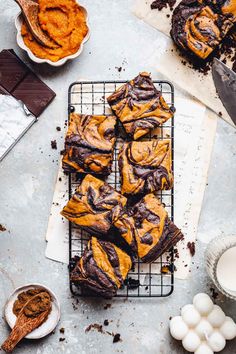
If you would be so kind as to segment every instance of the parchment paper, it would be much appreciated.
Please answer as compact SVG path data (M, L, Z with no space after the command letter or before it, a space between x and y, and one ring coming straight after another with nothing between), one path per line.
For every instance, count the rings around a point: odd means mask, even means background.
M177 112L175 116L175 207L174 220L178 227L182 229L185 235L185 240L178 245L178 249L180 257L176 262L177 271L175 276L181 279L185 279L189 273L191 261L191 256L186 245L190 241L194 241L196 237L197 226L206 183L208 170L217 122L217 116L207 110L204 105L195 100L191 99L176 98L175 101ZM64 175L60 166L56 184L46 237L47 242L46 257L64 263L68 263L68 222L60 214L61 209L66 203L68 199L68 177ZM145 265L142 270L145 271Z
M153 0L136 0L133 11L136 16L165 34L168 38L154 42L153 45L154 50L153 55L150 59L151 62L158 72L161 73L177 85L192 95L205 104L205 105L218 114L226 121L234 126L232 121L217 95L212 76L210 71L207 75L202 74L183 64L182 59L179 55L169 35L171 27L171 13L169 9L164 9L160 11L151 9L150 6ZM181 1L177 0L176 5ZM170 14L169 18L166 16Z

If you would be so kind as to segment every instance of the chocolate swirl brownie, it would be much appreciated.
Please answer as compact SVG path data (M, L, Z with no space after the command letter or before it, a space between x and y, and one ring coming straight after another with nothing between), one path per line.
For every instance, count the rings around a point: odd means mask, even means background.
M132 264L131 258L122 250L110 242L99 240L94 237L92 237L87 246L86 250L82 256L77 262L71 274L71 279L75 284L80 286L83 290L95 293L106 298L110 298L116 295L118 289L122 287L127 274L131 268Z
M116 223L116 225L123 237L131 245L135 244L137 254L142 261L145 262L150 263L154 261L184 237L182 233L169 218L166 210L160 200L153 194L148 194L127 213L122 215ZM126 228L126 224L133 225L132 230L133 236L130 232L130 228Z
M65 141L65 149L63 159L63 167L65 171L72 172L104 174L109 174L111 171L113 152L115 141L115 131L116 119L113 115L107 116L83 115L72 113L70 117L68 130Z
M171 189L173 184L173 176L171 168L172 164L171 151L171 144L170 140L158 140L154 139L149 141L129 142L124 144L119 154L119 166L121 177L121 192L126 195L141 194L146 194L154 191Z
M188 52L193 53L202 59L206 59L219 44L233 26L236 20L236 0L217 0L219 1L211 0L182 0L173 13L171 35L175 43L181 48Z
M135 140L145 135L155 128L162 124L172 117L175 111L173 107L169 107L162 96L160 91L156 89L150 76L148 73L143 72L135 78L122 86L110 96L109 96L107 100L113 111L120 120L129 136Z
M93 234L102 236L107 234L115 220L119 217L126 203L126 198L116 191L108 184L96 178L91 175L87 175L83 180L81 184L77 189L75 193L60 213L69 220L79 226L83 229Z

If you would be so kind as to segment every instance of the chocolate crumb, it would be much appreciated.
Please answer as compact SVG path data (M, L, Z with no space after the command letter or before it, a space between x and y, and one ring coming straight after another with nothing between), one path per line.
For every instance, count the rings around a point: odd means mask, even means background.
M211 293L211 296L215 301L219 295L219 294L215 289L211 287L210 289Z
M139 287L140 285L140 281L138 279L134 279L130 277L129 278L125 280L124 284L127 285L128 289L135 289Z
M105 311L106 310L111 307L111 304L106 304L104 307Z
M1 223L0 225L0 231L2 232L6 231L6 229Z
M64 334L65 332L65 330L62 326L62 328L60 328L59 332L60 330L60 333Z
M62 178L60 176L58 180L61 182L62 180Z
M192 257L195 255L195 242L188 242L187 245L188 248Z
M57 150L57 144L56 140L52 140L51 143L51 148Z
M115 67L119 73L120 72L122 71L122 67Z
M100 333L104 333L103 330L102 325L95 323L94 324L90 324L85 330L85 333L89 332L91 329L95 329L96 330Z
M61 131L61 127L57 126L56 129L57 131Z
M107 320L108 319L104 320L104 325L107 326L109 325L109 321Z
M59 342L61 342L65 341L65 338L59 338Z
M114 335L113 342L113 343L117 343L117 342L121 341L120 335L121 334L117 333Z

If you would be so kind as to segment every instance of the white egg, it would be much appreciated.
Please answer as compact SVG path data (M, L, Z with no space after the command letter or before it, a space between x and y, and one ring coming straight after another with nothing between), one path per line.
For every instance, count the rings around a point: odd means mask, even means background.
M214 354L214 353L210 347L205 343L202 343L195 352L194 354Z
M185 337L182 342L182 344L185 350L190 351L188 352L193 352L197 350L201 343L201 341L198 335L192 330L190 330Z
M226 343L225 339L219 331L214 331L211 335L207 341L207 342L210 347L214 352L218 352L224 349Z
M207 318L211 325L216 328L220 327L224 322L226 317L224 313L220 307L216 305L214 305L213 309L210 314L209 314Z
M203 318L202 318L198 325L196 326L195 330L197 334L198 334L201 339L205 340L211 335L213 331L213 327L212 326L207 319Z
M194 327L200 322L201 318L200 314L199 313L195 308L193 305L187 305L183 307L181 311L181 314L184 321L189 327Z
M211 299L207 294L203 293L200 293L196 295L195 296L193 299L193 304L198 311L201 315L207 315L212 311L213 307L213 303Z
M175 316L170 322L170 332L173 338L177 339L178 340L183 340L184 336L185 337L189 330L187 326L183 320L181 316Z
M231 340L235 338L236 336L236 325L234 321L229 317L226 316L225 321L220 328L220 332L224 337L227 340Z

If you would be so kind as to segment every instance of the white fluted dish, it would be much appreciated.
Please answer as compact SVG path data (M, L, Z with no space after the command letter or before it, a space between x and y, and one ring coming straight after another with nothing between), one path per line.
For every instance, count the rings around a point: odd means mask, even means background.
M210 277L218 290L222 293L227 297L231 299L236 300L236 293L234 296L233 291L228 291L224 288L222 286L218 280L217 273L217 266L220 259L223 254L228 250L233 247L236 247L236 236L232 235L233 236L223 236L217 237L210 242L206 250L205 255L205 262L207 271ZM232 275L233 275L235 271L233 268L232 271Z
M36 283L34 284L28 284L15 289L8 299L5 306L4 310L5 318L8 324L12 329L16 322L17 318L13 312L13 307L14 303L17 299L18 295L23 292L28 290L38 288L42 288L50 294L52 302L52 309L46 321L40 326L27 335L25 338L30 339L36 339L43 338L54 330L58 323L60 318L60 305L59 301L54 293L47 287L41 284Z
M21 12L16 15L15 22L15 26L17 31L16 40L19 47L25 51L26 51L31 60L35 62L40 64L42 63L46 63L52 66L57 67L64 65L68 60L72 60L80 56L80 55L83 51L84 47L84 44L89 40L90 36L90 30L88 16L87 10L82 6L80 4L80 7L82 10L85 16L88 29L87 35L84 38L77 52L61 59L56 62L54 62L48 59L45 59L39 58L33 54L33 53L25 44L21 33L21 29L23 20L23 16Z

